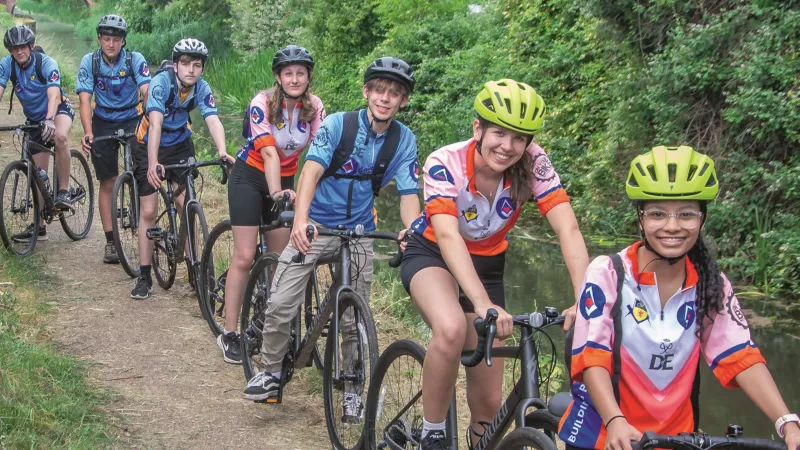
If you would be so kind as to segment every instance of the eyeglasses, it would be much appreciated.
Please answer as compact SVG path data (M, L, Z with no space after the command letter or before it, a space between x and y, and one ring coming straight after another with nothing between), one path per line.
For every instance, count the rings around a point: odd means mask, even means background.
M680 226L686 229L693 229L699 227L702 221L704 214L698 211L684 211L676 213L667 213L663 211L655 210L651 210L647 211L641 211L648 225L659 227L666 225L671 217L675 218Z

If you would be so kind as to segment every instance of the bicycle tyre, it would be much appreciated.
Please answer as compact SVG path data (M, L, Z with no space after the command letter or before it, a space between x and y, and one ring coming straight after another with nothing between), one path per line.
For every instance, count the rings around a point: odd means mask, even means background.
M366 394L369 388L369 381L378 358L378 347L377 336L371 311L366 301L354 292L343 292L339 298L339 315L338 319L341 326L342 317L348 310L352 309L356 321L357 339L356 347L364 347L363 340L366 340L366 359L363 354L358 357L358 364L354 365L352 374L347 376L360 378L360 386L355 383L334 380L333 368L338 365L343 371L347 369L346 364L345 349L340 344L340 355L343 361L337 365L334 361L334 345L338 344L339 336L332 332L328 333L323 371L323 400L327 427L332 446L336 450L351 450L360 448L364 439L364 428L343 423L343 417L339 416L345 398L344 394L350 384L351 394L359 394L361 406L366 403ZM337 398L337 393L342 393L341 399ZM363 408L360 413L363 417Z
M170 250L168 246L172 246L170 242L174 239L172 235L170 222L169 213L166 209L167 201L167 194L164 188L160 187L158 191L160 202L157 212L160 208L161 213L157 215L155 225L162 230L162 238L160 242L154 242L152 257L152 265L153 273L158 283L161 288L167 290L171 288L175 279L177 265L175 251L174 247ZM173 252L171 257L169 252Z
M305 328L305 334L309 333L314 322L315 317L319 313L320 305L324 303L327 296L333 289L335 280L333 264L325 263L327 264L318 264L315 268L315 272L309 279L306 289L304 312ZM312 357L311 361L317 369L322 370L324 366L324 356L327 339L322 339L327 337L327 332L330 321L329 319L325 329L316 343L312 352ZM320 302L317 301L317 293L319 294ZM315 279L316 281L316 291L315 288Z
M112 228L114 243L120 264L125 272L134 279L140 275L140 269L138 233L139 206L133 173L125 172L117 178L114 184L111 209L113 217Z
M246 289L244 295L240 317L240 336L242 364L246 381L248 381L257 373L264 370L263 360L261 358L262 335L264 323L264 317L268 303L270 292L269 282L278 263L279 254L272 252L268 252L260 257L256 262L250 272Z
M232 256L232 229L230 220L224 220L216 225L210 232L205 247L204 245L200 266L200 274L199 281L201 294L198 299L201 312L215 338L223 331L225 317L224 312L224 292L227 272ZM225 249L226 243L231 245Z
M61 212L58 214L60 222L64 231L70 239L75 241L84 239L90 233L94 212L95 194L93 181L87 160L78 150L72 149L70 152L70 185L69 190L71 196L79 194L83 191L84 196L78 200L74 201L72 206L74 211L72 214ZM81 211L85 212L85 220L80 218L84 215ZM75 182L78 186L71 186Z
M558 438L558 429L560 421L560 418L552 414L546 409L538 409L527 414L525 418L525 427L540 430L552 441L558 446L557 440Z
M16 198L19 194L18 186L28 186L28 163L19 159L10 163L4 170L0 182L0 236L6 249L19 256L28 256L36 246L40 224L40 203L33 180L30 180L30 196L33 206L27 205L26 213L33 212L33 220L23 219L25 228L30 223L34 224L33 235L27 243L14 241L11 236L24 230L9 229L18 213L9 208L16 208ZM11 186L7 186L10 177L14 177ZM35 167L30 171L35 173ZM18 175L23 175L23 178Z
M418 448L421 434L423 417L421 392L422 386L422 371L426 350L417 342L409 340L400 340L392 343L384 350L376 364L367 396L365 425L366 431L364 449L382 448L415 450ZM397 393L405 392L409 394L410 399L400 399L398 395L389 394L388 401L398 400L397 412L406 407L417 394L421 396L415 400L415 405L408 408L406 414L398 421L379 424L381 417L394 418L398 414L393 410L386 415L382 415L385 411L384 407L387 401L388 383L388 376L397 372L404 378L411 379L411 389L396 389ZM401 367L393 369L398 360ZM413 385L418 385L418 389L414 390Z
M187 212L188 216L185 221L187 225L186 231L187 233L186 237L188 238L188 230L192 230L195 242L194 253L189 248L189 260L186 260L187 272L188 279L190 286L194 289L198 302L202 296L200 285L197 281L200 271L199 261L208 238L209 233L204 211L199 203L190 204ZM187 244L182 235L181 242Z
M549 450L557 450L555 445L545 434L538 430L530 428L525 427L514 430L507 434L497 447L498 450L517 450L526 449Z

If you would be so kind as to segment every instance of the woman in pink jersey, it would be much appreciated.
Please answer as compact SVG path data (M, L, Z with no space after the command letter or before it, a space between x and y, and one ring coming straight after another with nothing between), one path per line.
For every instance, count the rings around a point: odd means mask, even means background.
M473 138L435 151L428 158L424 166L425 212L412 224L416 232L409 238L402 262L401 278L423 318L433 331L424 365L422 394L424 415L421 449L445 449L445 417L455 385L462 349L475 348L477 337L471 324L476 316L484 317L489 307L499 311L497 336L502 339L512 334L511 316L504 311L505 301L503 288L504 256L508 245L507 234L517 220L525 202L533 200L558 236L565 262L577 290L588 262L588 254L568 197L546 153L532 141L532 135L541 128L545 112L544 102L531 86L508 79L487 82L473 104L478 117L473 121ZM467 370L467 396L471 414L472 439L483 432L483 424L491 420L500 408L503 364L496 364L490 368L483 364Z
M751 339L746 319L728 280L719 268L700 235L706 216L706 204L715 199L719 188L713 160L687 146L667 147L661 146L633 159L626 184L626 192L635 203L642 240L615 255L595 259L587 269L579 300L572 347L571 368L573 402L562 418L559 435L569 447L614 450L631 450L631 440L640 440L644 431L670 435L696 430L699 416L697 394L699 388L698 367L701 354L721 384L728 388L740 387L776 425L776 431L792 450L800 444L799 418L789 412L759 351Z
M314 138L326 113L320 98L308 92L315 61L305 48L289 45L276 53L271 64L276 83L273 88L258 93L251 102L248 111L249 122L244 131L248 143L237 152L237 159L230 178L228 198L234 245L233 256L226 279L225 330L217 339L225 361L234 364L241 364L239 341L236 329L248 272L253 261L258 240L258 227L262 219L265 224L277 219L277 215L273 208L276 200L287 194L294 201L294 176L297 171L299 154ZM268 250L280 253L288 243L290 229L276 229L267 235Z

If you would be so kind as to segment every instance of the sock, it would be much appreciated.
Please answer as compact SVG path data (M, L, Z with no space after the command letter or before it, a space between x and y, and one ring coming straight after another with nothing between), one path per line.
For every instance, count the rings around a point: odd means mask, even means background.
M114 240L113 235L113 231L107 231L109 232L104 232L105 236L107 242L113 242Z
M227 336L231 337L236 335L236 331L228 331L227 329L223 329L224 334Z
M446 421L442 421L441 423L434 423L428 422L423 416L423 429L421 439L424 439L430 432L435 431L440 431L444 434L446 427Z
M141 276L145 277L150 278L151 269L151 265L142 265L141 264L140 269Z
M58 195L59 195L63 194L61 193L68 194L69 191L64 189L59 189L58 191Z
M270 373L274 378L279 379L281 378L282 372L280 371L276 372L272 372Z

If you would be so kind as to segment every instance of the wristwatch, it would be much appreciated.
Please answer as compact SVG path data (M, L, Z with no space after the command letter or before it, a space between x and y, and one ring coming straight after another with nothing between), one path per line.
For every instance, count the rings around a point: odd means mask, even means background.
M800 424L800 417L796 414L788 414L779 418L775 423L775 427L778 435L783 439L785 436L783 432L784 426L788 423L794 422Z

